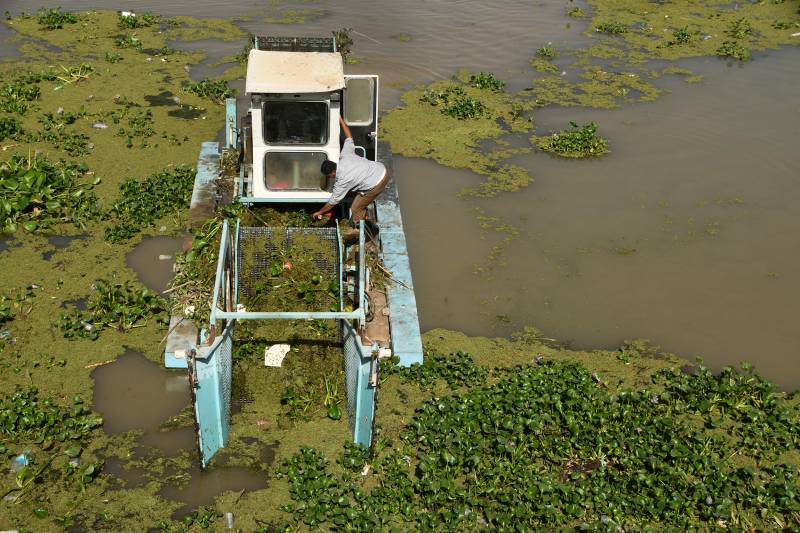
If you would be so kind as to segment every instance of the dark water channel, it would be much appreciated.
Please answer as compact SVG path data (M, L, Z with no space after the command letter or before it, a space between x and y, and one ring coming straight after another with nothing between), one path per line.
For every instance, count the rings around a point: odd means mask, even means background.
M164 473L165 476L179 474L183 482L164 485L159 493L165 498L185 503L176 516L184 515L198 506L211 504L216 496L227 490L248 491L266 487L266 475L246 468L225 466L200 471L196 458L196 434L192 425L163 429L163 424L186 409L190 402L188 383L185 371L168 371L135 351L128 351L113 363L99 367L92 373L95 383L93 409L104 417L104 431L113 436L130 431L142 431L133 459L147 459L155 449L160 456L173 457L187 453L193 462L191 468ZM121 480L127 488L143 485L151 479L146 468L129 464L121 458L111 457L107 460L106 471Z
M706 79L693 85L665 78L658 83L673 90L656 102L603 111L571 109L539 110L534 117L540 134L566 127L569 121L596 121L611 144L612 154L598 161L559 161L537 152L514 161L530 168L537 181L523 191L480 201L457 198L457 192L478 178L425 161L396 160L423 330L441 326L478 334L506 334L529 323L578 347L613 347L626 338L644 337L687 357L699 354L715 367L751 359L762 373L787 388L800 386L794 318L800 308L800 233L797 141L800 130L800 101L797 97L800 63L797 48L762 53L739 69L712 58L684 63ZM381 105L386 108L396 105L402 92L415 84L448 77L461 68L493 71L515 90L528 86L534 75L528 63L537 48L551 42L557 50L585 45L585 22L566 20L564 3L514 1L497 4L471 1L413 2L282 3L259 0L153 2L138 0L125 3L124 9L199 16L236 17L241 28L264 35L326 35L332 28L353 27L358 64L347 67L349 71L381 74ZM474 272L502 236L478 230L475 207L516 227L521 233L496 260L497 267L482 276ZM263 18L287 8L316 10L304 25L266 24ZM47 1L10 0L3 7L13 13L51 6ZM73 0L67 9L121 8L111 1ZM213 61L239 47L227 43L203 43ZM11 44L4 43L0 53L11 54Z

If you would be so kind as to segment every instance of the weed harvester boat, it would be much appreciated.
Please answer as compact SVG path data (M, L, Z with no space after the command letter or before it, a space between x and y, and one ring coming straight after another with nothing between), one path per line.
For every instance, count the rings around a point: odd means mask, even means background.
M367 446L371 445L380 356L396 355L403 366L422 362L422 348L416 304L396 186L393 178L368 212L369 224L360 223L357 243L344 242L338 227L285 228L223 223L210 315L206 328L199 329L177 315L172 317L164 360L168 368L188 368L198 433L201 462L204 467L227 442L230 424L232 357L237 322L310 319L335 320L339 324L347 398L347 412L354 442ZM342 57L333 38L255 37L248 59L246 83L246 110L238 116L236 99L226 100L225 149L239 148L240 171L225 192L218 190L221 154L218 142L202 143L189 220L202 223L220 202L234 200L248 206L271 205L320 205L328 200L333 183L320 174L320 165L326 158L337 162L341 146L340 115L350 127L358 155L392 166L389 144L378 142L378 76L344 74ZM302 311L280 308L252 309L242 303L253 295L254 287L270 268L269 259L277 248L311 234L324 246L315 262L337 282L330 287L338 293L337 303L325 311ZM370 287L371 270L366 261L367 233L375 236L371 243L383 263L379 268L392 279L385 291ZM347 219L349 204L343 201L341 216ZM373 340L373 345L363 345L362 334Z

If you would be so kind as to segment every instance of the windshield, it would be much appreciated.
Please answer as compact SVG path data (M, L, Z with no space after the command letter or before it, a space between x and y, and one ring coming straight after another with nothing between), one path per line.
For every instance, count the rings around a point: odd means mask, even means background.
M328 105L324 102L292 101L267 101L264 105L264 140L270 144L325 144L328 139Z
M271 190L325 190L327 183L327 178L320 173L320 164L328 158L325 152L268 152L265 157L265 186Z

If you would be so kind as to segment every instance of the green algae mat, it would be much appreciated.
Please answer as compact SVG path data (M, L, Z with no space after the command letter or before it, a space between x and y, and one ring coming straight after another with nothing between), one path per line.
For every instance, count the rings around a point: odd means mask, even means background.
M142 14L133 19L106 12L67 13L58 8L5 21L14 31L24 58L0 62L0 227L7 235L0 257L4 283L0 289L0 530L204 531L225 529L225 512L233 512L235 528L242 531L333 529L371 530L500 530L791 529L800 527L798 472L798 395L779 392L746 365L715 374L640 342L628 342L615 351L576 351L557 345L531 328L510 339L475 338L439 329L425 334L426 365L405 369L383 363L374 449L368 451L346 443L349 433L340 408L344 397L335 328L323 320L240 328L234 359L234 398L231 443L212 468L247 467L264 478L264 490L221 492L212 503L178 517L182 503L164 498L162 488L192 484L186 473L197 460L192 449L172 455L141 447L139 431L108 435L92 405L93 370L133 348L160 363L168 301L140 285L124 257L145 235L182 233L199 142L215 138L224 118L220 99L231 93L225 78L195 82L188 74L204 56L171 48L168 43L209 38L245 41L246 34L229 22ZM410 91L382 123L395 152L474 170L487 179L466 195L487 196L526 187L532 176L506 160L521 151L547 146L568 156L584 149L606 151L601 125L564 125L563 133L536 132L530 114L543 105L608 107L659 96L653 81L663 75L693 76L679 69L648 70L647 61L714 54L739 62L756 51L790 42L798 24L797 1L743 4L735 11L715 2L660 2L592 1L588 12L573 8L564 17L590 17L596 45L579 51L544 50L531 62L539 74L530 89L514 95L491 73L466 73ZM178 262L179 307L196 306L201 317L221 219L249 214L227 210L194 232L194 244ZM263 299L292 297L321 310L332 304L330 280L305 265L302 252L275 258ZM265 372L260 361L268 339L286 339L298 347L283 368ZM309 225L308 213L267 211L252 215L268 225ZM112 459L144 474L141 483L126 484L109 467ZM565 58L580 67L583 79L571 82L555 73ZM190 412L185 410L161 424L163 431L192 427ZM502 147L502 136L512 131L531 137L531 147ZM501 221L482 217L479 224L513 234ZM319 15L300 9L282 17L288 22ZM488 153L479 144L490 138L501 143ZM73 237L66 246L53 244L54 234Z

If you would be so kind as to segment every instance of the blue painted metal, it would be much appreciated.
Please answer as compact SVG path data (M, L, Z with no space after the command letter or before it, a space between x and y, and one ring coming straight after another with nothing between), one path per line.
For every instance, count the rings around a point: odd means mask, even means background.
M222 312L218 307L221 287L224 283L223 271L225 261L227 257L228 235L228 219L223 222L220 244L212 301L210 317L210 322L213 326L218 319L223 317L217 315Z
M238 142L238 137L236 125L236 119L237 115L236 108L236 98L229 98L225 100L226 110L226 148L233 148L237 146Z
M314 319L335 319L346 320L361 319L362 315L358 310L347 312L331 312L329 311L323 312L260 312L237 311L228 312L217 310L214 316L218 319L257 320L291 320Z
M365 233L365 225L363 219L359 221L359 268L358 266L359 280L358 284L359 290L358 308L363 312L359 322L359 328L365 327L366 323L365 319L366 294L365 280L366 272Z
M380 228L381 248L381 257L384 264L395 280L388 286L387 293L390 312L389 317L393 355L398 356L402 367L423 362L423 350L417 308L409 259L405 238L396 184L392 175L386 189L375 201L377 220ZM386 167L391 168L391 153L387 143L380 143L378 150Z
M202 466L205 467L218 450L227 444L230 426L230 418L232 337L235 322L230 321L221 336L217 337L209 347L198 347L193 361L194 391L193 389L195 416L198 426L199 446Z
M375 412L375 389L370 382L370 373L372 361L372 354L368 352L368 348L363 346L356 331L349 322L342 321L343 347L345 362L345 379L347 387L347 399L349 420L354 442L369 448L372 440L372 430Z
M240 221L237 217L235 233L235 240L233 252L234 289L233 298L233 303L232 308L237 310L238 306L239 277L239 269L238 267L239 263L238 258L239 248L240 226Z
M203 142L201 148L197 166L197 173L195 179L190 208L189 218L192 223L201 224L213 216L215 203L216 187L215 182L218 176L219 166L219 142Z

